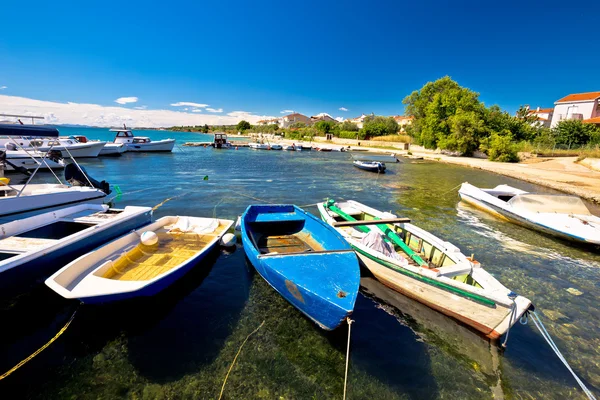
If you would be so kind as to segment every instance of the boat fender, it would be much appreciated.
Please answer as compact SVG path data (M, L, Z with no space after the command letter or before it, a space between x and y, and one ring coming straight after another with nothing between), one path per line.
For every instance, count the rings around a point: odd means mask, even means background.
M141 235L140 240L141 243L146 246L152 246L158 243L158 237L156 233L152 231L146 231Z
M237 231L241 231L241 216L238 216L238 217L235 224L235 230Z
M222 237L220 242L221 246L228 248L234 247L236 244L237 240L236 236L232 233L227 233Z

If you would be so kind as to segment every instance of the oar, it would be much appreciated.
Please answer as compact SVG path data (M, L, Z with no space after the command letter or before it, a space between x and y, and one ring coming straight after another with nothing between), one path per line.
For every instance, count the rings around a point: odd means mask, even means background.
M428 263L425 261L407 245L406 245L402 239L385 224L378 224L377 227L385 235L397 245L412 259L420 266L428 266ZM325 208L329 209L339 215L343 218L352 221L356 221L356 219L344 212L340 209L334 205L335 201L331 199L325 203ZM363 226L358 226L355 228L365 233L369 232L370 228ZM375 217L376 220L380 218Z

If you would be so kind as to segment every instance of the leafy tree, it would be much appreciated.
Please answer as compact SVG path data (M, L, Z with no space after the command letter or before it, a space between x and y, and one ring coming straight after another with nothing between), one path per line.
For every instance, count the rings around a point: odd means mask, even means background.
M331 121L318 121L314 126L316 130L324 134L328 134L329 133L335 128L336 124L335 122Z
M236 129L240 132L244 132L244 131L252 128L251 124L248 121L242 120L236 125Z
M340 131L351 131L358 132L359 130L358 126L350 121L347 120L338 125Z
M519 160L516 146L513 141L514 141L512 134L509 130L505 130L500 133L493 132L490 137L483 139L480 148L483 151L488 154L488 158L493 161L508 162L518 162Z
M295 129L306 128L307 125L303 122L295 122L290 125L289 128Z
M578 120L564 120L559 122L553 131L557 143L567 145L570 147L574 145L583 145L595 142L600 139L600 129L592 124L588 124Z
M373 116L369 116L364 120L362 131L366 137L371 137L389 135L397 133L399 129L397 122L395 121L393 117Z
M208 133L209 131L209 127L206 123L202 128L202 132L204 133Z

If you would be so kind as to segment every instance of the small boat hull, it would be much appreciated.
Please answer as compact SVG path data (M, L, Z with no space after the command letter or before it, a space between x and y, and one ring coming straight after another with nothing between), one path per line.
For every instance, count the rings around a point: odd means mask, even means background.
M126 143L127 151L132 152L172 152L175 145L175 139L163 139L165 140L153 141L146 143Z
M61 145L52 147L52 150L57 150L61 151L62 157L67 158L71 158L71 156L75 158L94 158L98 156L101 151L104 147L105 143L103 142L90 142L86 143L76 143L72 145L68 146ZM42 152L46 152L50 150L50 147L38 147L37 150Z
M353 310L360 282L360 274L356 257L349 246L338 233L313 216L292 205L255 205L248 208L242 217L242 239L246 255L257 271L279 294L323 329L331 330L340 325Z
M100 152L98 156L110 156L117 157L121 155L126 152L127 152L127 148L125 144L121 143L113 143L107 142Z
M354 161L353 164L355 167L366 171L378 173L385 173L386 167L384 163L382 162L372 162Z

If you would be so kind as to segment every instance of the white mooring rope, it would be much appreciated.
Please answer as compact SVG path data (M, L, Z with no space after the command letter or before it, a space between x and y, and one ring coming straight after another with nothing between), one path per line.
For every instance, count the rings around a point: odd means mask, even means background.
M347 399L346 398L347 379L348 375L349 359L350 346L351 332L351 324L355 321L351 320L348 316L347 320L348 326L348 335L347 348L346 357L345 376L344 383L343 400Z
M533 317L531 318L535 325L557 356L563 363L570 372L584 392L590 400L596 400L596 398L590 390L586 386L576 374L572 369L562 354L553 340L535 311L533 311Z

